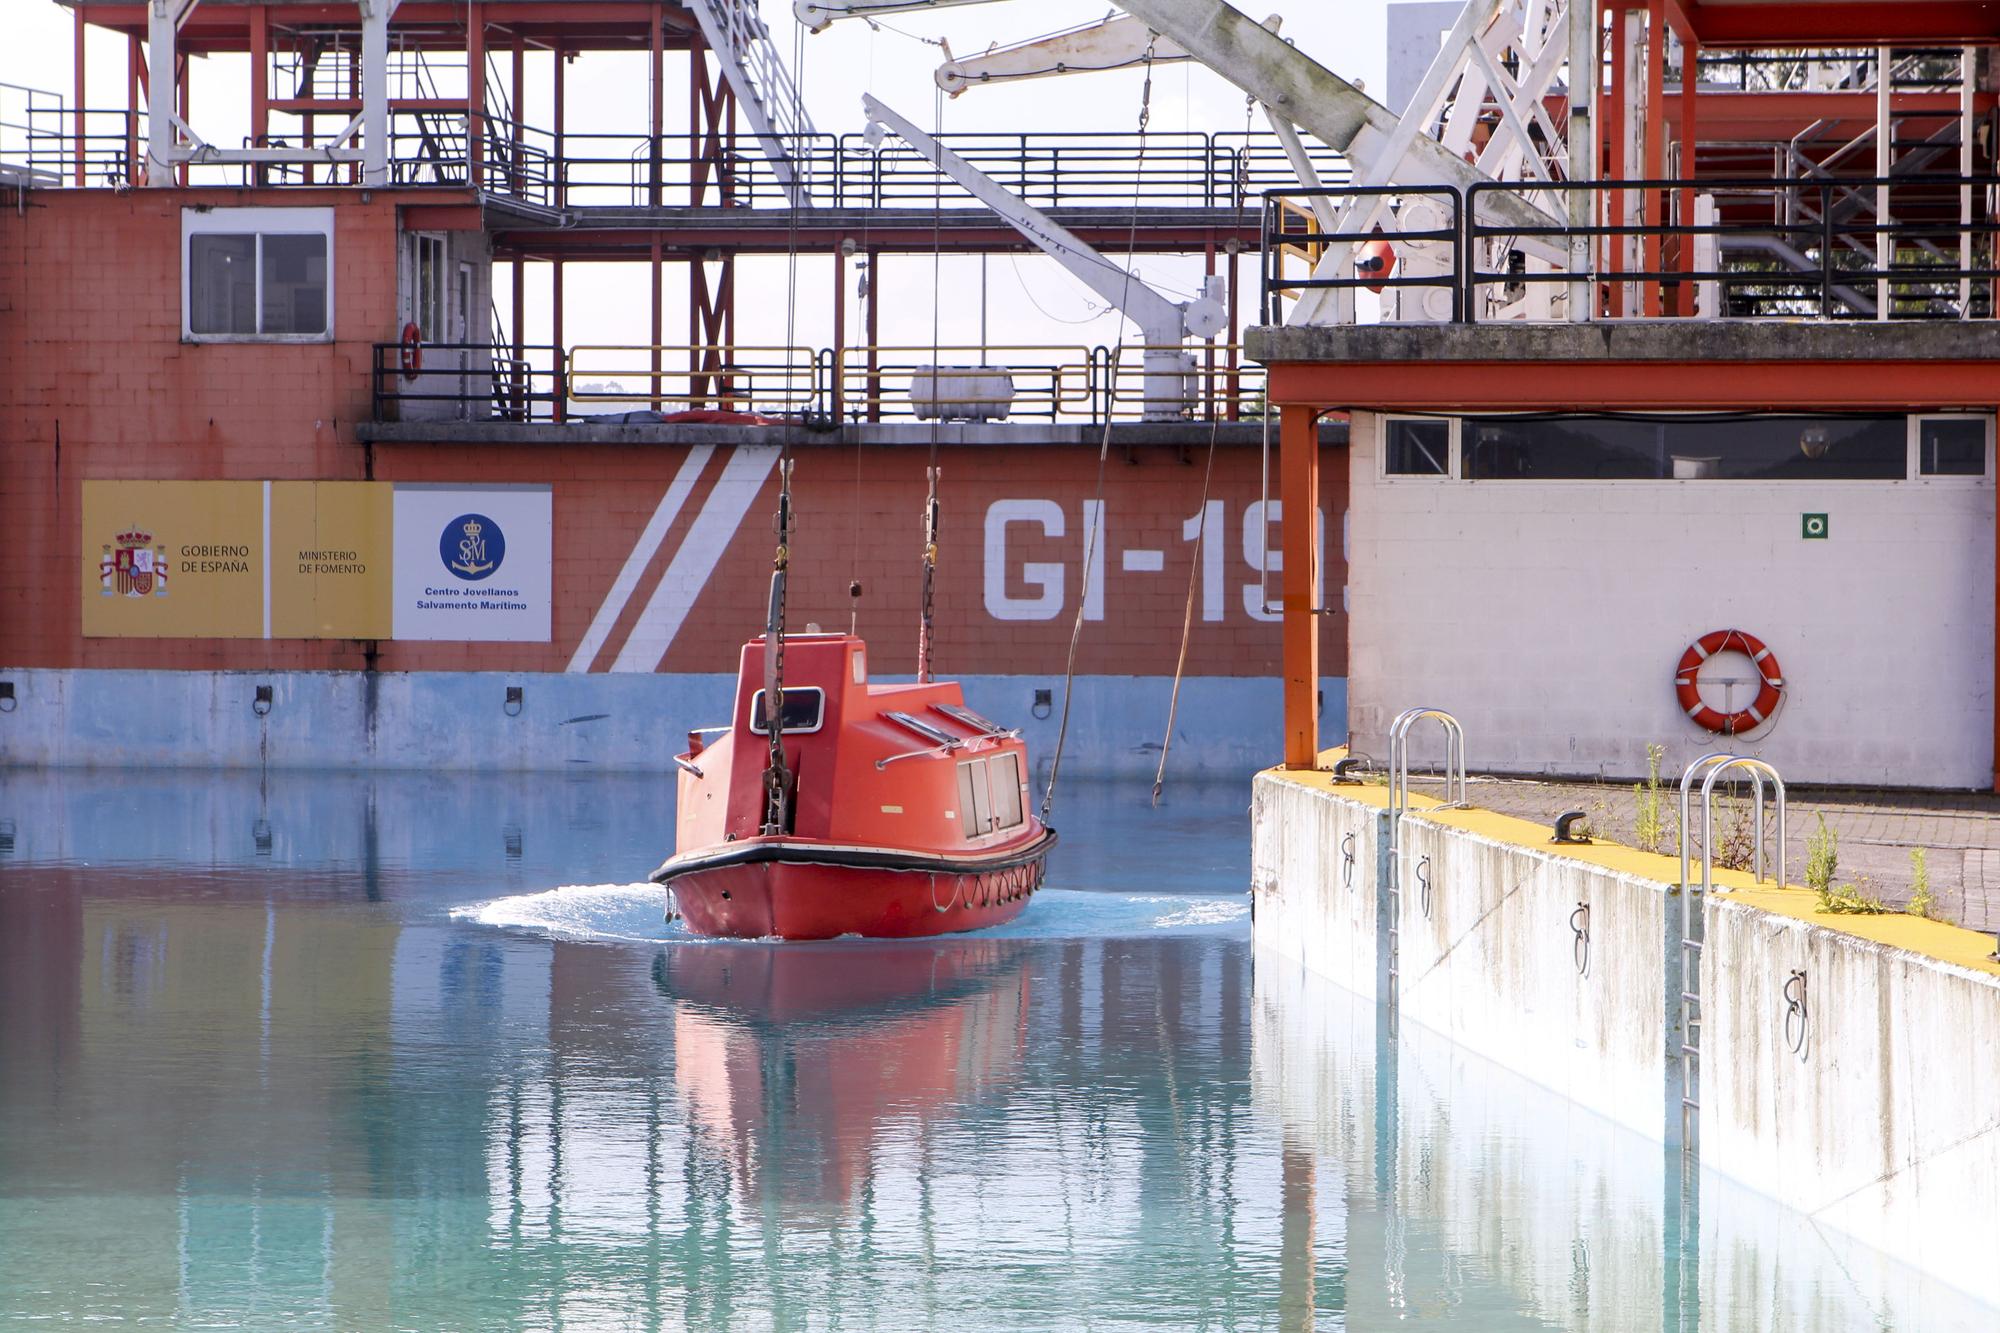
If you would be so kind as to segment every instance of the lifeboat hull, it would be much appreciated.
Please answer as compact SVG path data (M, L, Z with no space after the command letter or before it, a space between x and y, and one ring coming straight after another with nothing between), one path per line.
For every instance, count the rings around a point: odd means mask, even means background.
M708 853L678 856L655 872L653 880L668 885L675 907L691 932L710 937L821 940L841 937L914 938L976 930L1004 924L1019 916L1042 883L1047 850L1056 837L1046 829L1030 844L1014 851L975 859L926 857L884 849L823 848L786 839L747 839Z

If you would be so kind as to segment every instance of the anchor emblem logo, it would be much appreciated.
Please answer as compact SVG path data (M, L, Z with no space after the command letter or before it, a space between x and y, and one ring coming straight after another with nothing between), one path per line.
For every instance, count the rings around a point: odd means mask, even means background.
M497 571L505 557L505 537L499 525L486 515L471 513L458 516L445 526L440 538L440 557L447 569L465 582L481 582Z

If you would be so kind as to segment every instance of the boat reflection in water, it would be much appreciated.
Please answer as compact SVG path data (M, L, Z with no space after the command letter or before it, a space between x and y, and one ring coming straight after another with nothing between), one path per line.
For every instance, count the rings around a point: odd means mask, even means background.
M857 1208L885 1127L958 1115L1019 1079L1025 1058L1031 985L1025 940L967 939L928 945L853 943L767 947L690 945L663 951L652 965L655 984L673 1003L674 1072L689 1126L703 1145L728 1163L740 1194L794 1212L834 1217Z

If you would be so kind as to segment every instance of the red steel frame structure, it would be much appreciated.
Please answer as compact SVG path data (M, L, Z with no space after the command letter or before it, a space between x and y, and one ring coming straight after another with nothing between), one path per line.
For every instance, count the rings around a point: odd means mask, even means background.
M390 98L389 111L464 115L470 179L479 180L490 110L484 71L490 54L506 52L514 115L508 136L519 146L527 53L543 51L553 56L553 205L568 206L567 69L578 54L645 51L649 64L648 135L653 146L642 193L648 217L603 224L585 207L563 222L488 218L476 193L440 191L437 199L405 206L406 228L491 231L495 261L512 267L511 316L517 359L526 340L525 266L530 260L549 264L553 345L565 347L564 269L573 262L645 262L649 266L651 369L657 382L667 321L661 278L667 263L684 264L688 282L686 338L697 359L689 386L695 392L721 369L736 341L736 260L740 255L797 253L830 257L835 293L844 291L849 253L875 267L882 254L946 251L963 254L1021 253L1032 248L998 218L953 209L949 224L936 227L928 209L842 210L746 208L730 172L717 165L749 147L738 126L738 95L708 58L701 26L688 7L663 0L403 0L391 19L391 35L405 49L464 55L468 74L465 98ZM179 30L176 105L187 120L190 56L227 53L251 56L250 123L255 144L267 141L273 113L297 115L309 146L326 117L341 125L361 108L358 87L339 97L272 97L269 65L287 30L360 31L354 0L202 0ZM1146 254L1200 252L1214 274L1219 255L1254 249L1261 237L1254 209L1175 210L1069 224L1091 244ZM127 39L126 155L132 184L139 180L141 103L149 94L143 45L151 6L132 0L63 0L75 11L75 105L85 107L85 27L116 31ZM684 50L689 60L687 127L668 131L666 59ZM1237 302L1234 284L1225 364L1206 368L1214 381L1228 385L1226 414L1237 419ZM660 144L684 137L689 147L683 202L668 203ZM873 373L881 283L870 282L863 318ZM75 116L74 185L85 185L85 116ZM835 350L846 345L846 302L835 299ZM359 183L358 167L317 167L338 182Z

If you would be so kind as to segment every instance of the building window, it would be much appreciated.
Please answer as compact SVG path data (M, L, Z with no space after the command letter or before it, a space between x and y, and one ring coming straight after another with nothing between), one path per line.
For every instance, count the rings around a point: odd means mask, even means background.
M1463 475L1469 480L1902 480L1908 476L1908 430L1905 416L1688 416L1644 417L1574 416L1503 416L1468 418L1463 424Z
M323 208L183 209L184 269L184 336L194 341L326 341L332 337L332 210Z
M439 343L449 341L445 325L446 244L442 236L418 235L413 238L417 256L414 319L425 341Z
M1958 476L1983 477L1986 472L1988 429L1987 419L1982 417L1917 417L1917 472L1919 476Z
M1452 423L1443 418L1386 418L1384 432L1384 473L1389 476L1420 476L1445 477L1453 475L1451 463Z

